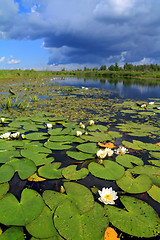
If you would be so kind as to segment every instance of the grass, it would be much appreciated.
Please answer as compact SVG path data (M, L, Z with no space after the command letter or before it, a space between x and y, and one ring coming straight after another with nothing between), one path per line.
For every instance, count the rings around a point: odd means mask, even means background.
M125 78L130 79L128 78L140 79L144 79L145 81L153 79L154 80L160 81L160 71L147 71L149 70L143 71L134 71L120 70L116 71L104 70L97 70L95 71L91 70L81 71L83 70L67 71L43 71L27 70L16 69L14 70L0 70L0 80L13 79L24 79L29 78L36 79L44 77L59 76L67 76L86 77L104 77L113 78L111 77L117 78L115 77L121 78Z

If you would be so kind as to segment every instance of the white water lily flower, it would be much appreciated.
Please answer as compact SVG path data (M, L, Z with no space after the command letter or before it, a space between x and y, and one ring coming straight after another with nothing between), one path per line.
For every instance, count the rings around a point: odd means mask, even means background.
M140 106L142 107L147 107L147 105L145 103Z
M15 139L19 138L20 134L20 132L16 132L10 135L11 138L15 138Z
M4 123L5 122L5 118L1 118L1 123Z
M90 120L89 123L90 126L94 125L94 121L92 120Z
M122 155L128 152L128 149L122 146L123 147L120 147L116 150L115 151L116 154L121 155Z
M150 105L154 105L154 102L149 102Z
M114 152L113 150L109 148L105 148L105 151L108 156L112 156Z
M98 199L100 201L107 205L108 204L114 205L115 203L114 201L118 198L117 194L118 193L113 190L112 191L112 187L108 188L103 187L101 192L99 189L98 192L100 196Z
M106 151L101 149L97 151L97 157L101 158L102 159L106 157L107 155Z
M78 136L78 137L82 135L82 132L80 131L76 131L76 136Z
M50 129L54 126L50 123L47 123L47 128Z
M1 135L0 134L0 138L4 139L8 139L10 137L11 133L12 132L9 132L5 133Z

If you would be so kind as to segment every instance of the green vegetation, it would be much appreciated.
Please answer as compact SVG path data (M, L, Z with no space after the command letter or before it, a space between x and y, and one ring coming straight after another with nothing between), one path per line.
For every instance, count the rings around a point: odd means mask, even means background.
M20 80L1 82L0 87L1 97L0 138L0 240L10 240L14 239L25 240L71 240L91 239L103 240L106 229L110 226L117 231L119 239L136 240L141 239L159 239L160 229L159 209L160 195L160 99L151 99L147 101L136 101L129 99L118 99L113 97L111 92L104 89L54 85L50 78L44 79L29 79L25 82ZM24 104L26 108L20 109L19 103ZM60 76L54 79L61 79ZM77 132L82 132L78 136Z
M94 77L108 77L112 78L113 77L117 77L141 79L155 79L159 80L160 78L160 66L156 64L156 65L152 64L148 65L144 64L145 65L135 65L127 63L122 67L119 66L117 62L115 65L112 65L107 68L106 65L102 65L99 69L97 68L90 69L86 67L85 66L83 70L79 69L70 71L65 71L67 70L63 69L60 71L37 71L33 69L29 70L23 70L19 69L11 70L0 70L0 79L17 79L32 78L36 79L41 77L54 76L65 76Z

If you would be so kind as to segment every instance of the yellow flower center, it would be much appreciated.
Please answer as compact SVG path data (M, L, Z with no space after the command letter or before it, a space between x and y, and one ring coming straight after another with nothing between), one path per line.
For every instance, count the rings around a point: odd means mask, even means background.
M109 194L108 194L103 197L107 200L112 200L112 196Z

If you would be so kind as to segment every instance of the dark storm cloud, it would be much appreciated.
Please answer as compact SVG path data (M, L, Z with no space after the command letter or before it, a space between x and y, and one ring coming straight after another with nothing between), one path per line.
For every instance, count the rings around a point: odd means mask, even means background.
M160 0L153 0L83 0L79 1L71 0L43 0L35 1L33 0L21 1L21 7L24 11L20 10L20 4L18 9L18 3L13 2L13 0L8 0L4 1L0 0L0 4L2 11L0 11L0 16L5 16L5 20L0 20L0 34L1 38L16 39L21 39L25 38L33 40L41 38L44 39L44 46L46 50L50 51L51 56L49 60L49 64L72 64L70 63L85 64L89 63L96 64L108 64L115 61L120 62L133 62L140 61L144 58L148 58L155 62L160 60L160 28L159 24L160 20ZM6 16L6 8L8 9Z

